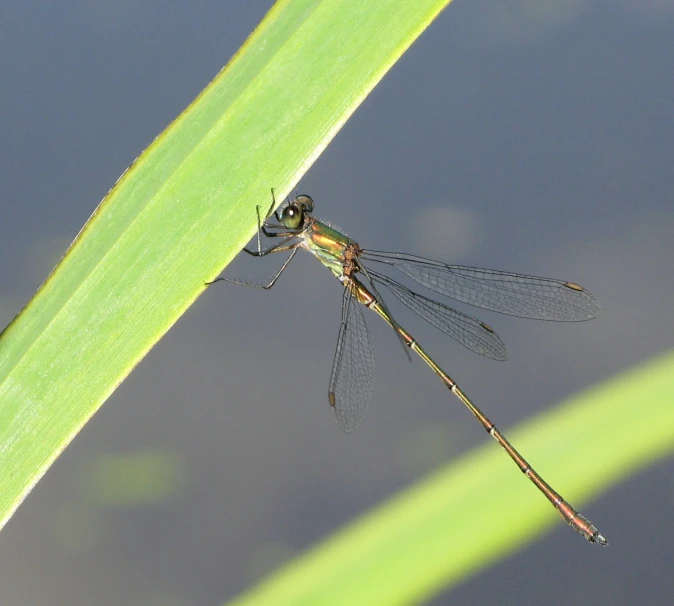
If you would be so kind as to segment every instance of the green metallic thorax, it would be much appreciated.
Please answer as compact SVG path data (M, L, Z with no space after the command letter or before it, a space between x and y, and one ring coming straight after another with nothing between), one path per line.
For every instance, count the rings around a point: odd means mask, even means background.
M313 218L311 218L310 222L303 233L299 236L302 241L302 246L312 254L338 277L342 276L344 272L345 252L349 246L353 245L357 246L355 242L340 232Z

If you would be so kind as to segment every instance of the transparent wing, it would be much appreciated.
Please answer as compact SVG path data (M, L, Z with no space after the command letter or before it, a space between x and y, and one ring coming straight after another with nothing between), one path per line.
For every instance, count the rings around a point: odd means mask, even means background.
M561 321L582 321L596 317L600 309L598 302L587 290L572 282L501 271L447 264L407 254L372 251L367 250L361 255L362 259L386 264L394 267L413 280L434 291L454 299L471 305L505 314L526 318Z
M362 420L373 394L375 366L369 335L365 322L362 306L354 297L348 286L344 292L342 307L342 317L329 386L329 401L334 410L339 427L347 433L353 432Z
M368 280L371 290L379 305L388 317L392 327L407 359L411 362L411 358L410 351L399 331L401 328L389 310L385 302L379 293L373 280L370 275L370 271L362 265L359 260L357 260L360 270Z
M431 324L469 349L477 353L496 360L505 360L507 356L507 350L505 345L492 328L483 322L440 303L414 292L387 276L379 274L370 270L370 275L374 281L383 285L405 305Z

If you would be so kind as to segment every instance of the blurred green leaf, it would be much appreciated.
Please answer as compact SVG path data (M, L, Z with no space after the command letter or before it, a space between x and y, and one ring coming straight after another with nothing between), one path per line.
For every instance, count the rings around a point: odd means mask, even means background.
M468 576L522 548L549 529L560 526L560 517L491 440L486 444L382 504L284 566L280 570L231 602L229 606L288 605L391 605L417 603L456 584ZM586 391L506 434L541 474L577 508L657 460L673 455L674 447L674 353L670 353ZM577 540L579 549L603 549L586 541L567 527L556 540ZM601 524L601 510L595 509L590 517L610 543L613 530Z
M179 492L185 480L186 470L183 462L170 452L154 451L146 451L112 455L105 455L89 462L85 470L84 487L96 504L107 506L125 506L160 502Z

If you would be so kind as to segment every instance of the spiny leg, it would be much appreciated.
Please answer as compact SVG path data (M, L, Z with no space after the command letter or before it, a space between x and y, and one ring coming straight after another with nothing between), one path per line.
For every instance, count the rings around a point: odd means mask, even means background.
M276 247L271 250L264 251L260 254L254 254L254 256L259 256L272 252L281 252L285 250L291 250L292 252L282 265L278 271L273 277L268 284L264 285L254 284L244 281L226 277L220 277L210 282L206 282L206 285L211 285L217 282L222 281L260 289L268 290L272 288L282 273L286 268L295 255L299 247L299 243L297 243L287 246Z

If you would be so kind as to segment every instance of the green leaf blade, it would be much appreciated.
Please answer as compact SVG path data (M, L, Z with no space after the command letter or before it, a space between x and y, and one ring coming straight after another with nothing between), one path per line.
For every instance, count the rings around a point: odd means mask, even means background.
M67 444L131 370L191 304L256 231L256 204L268 208L270 187L276 187L279 199L295 184L373 87L448 1L424 0L413 3L401 0L365 4L354 0L290 0L277 3L230 63L161 136L132 164L99 206L53 273L18 317L3 332L0 343L0 527L4 525L23 498Z

